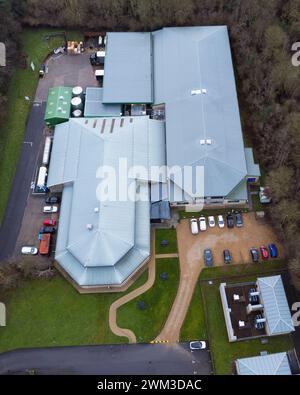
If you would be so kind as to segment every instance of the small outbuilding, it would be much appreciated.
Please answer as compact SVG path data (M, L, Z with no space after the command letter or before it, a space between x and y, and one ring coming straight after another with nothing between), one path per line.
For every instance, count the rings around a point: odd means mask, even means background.
M282 352L278 353L260 356L245 358L236 360L236 367L238 375L292 375L287 352Z
M72 92L72 88L68 87L54 87L49 89L46 110L44 119L46 124L51 127L64 122L68 121L70 117L71 107Z

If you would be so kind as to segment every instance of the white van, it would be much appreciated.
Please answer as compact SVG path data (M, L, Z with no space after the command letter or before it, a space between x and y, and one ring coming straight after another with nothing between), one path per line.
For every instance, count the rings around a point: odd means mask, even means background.
M194 236L195 235L199 233L198 225L198 223L197 219L194 218L190 220L191 232Z

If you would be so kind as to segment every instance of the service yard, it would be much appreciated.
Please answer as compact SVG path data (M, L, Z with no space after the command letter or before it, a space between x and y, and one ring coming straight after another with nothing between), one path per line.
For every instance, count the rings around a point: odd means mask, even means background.
M212 250L213 258L213 266L219 266L224 265L223 254L223 249L228 249L232 257L232 264L250 263L251 259L249 250L252 246L258 248L263 244L267 245L271 243L275 243L279 251L279 257L283 258L283 251L282 247L270 225L265 222L261 222L255 218L255 212L243 213L244 226L240 228L235 227L232 229L228 229L225 224L225 228L219 228L217 224L214 228L207 227L207 230L201 232L197 235L192 235L190 228L190 221L187 219L181 221L177 228L177 235L180 260L186 260L204 268L204 262L203 253L204 249L208 248ZM216 215L218 214L216 209Z

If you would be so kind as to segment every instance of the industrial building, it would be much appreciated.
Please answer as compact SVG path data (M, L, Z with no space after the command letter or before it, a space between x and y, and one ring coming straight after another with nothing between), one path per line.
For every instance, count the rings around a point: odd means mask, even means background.
M108 33L105 54L103 87L87 89L80 108L74 111L71 104L70 112L76 117L56 126L47 185L52 190L63 190L63 195L56 251L56 260L76 283L83 287L100 286L119 286L125 283L136 270L148 260L150 252L150 219L157 221L170 218L170 205L189 209L202 202L208 205L245 205L248 199L247 185L258 180L260 175L259 166L254 163L252 149L244 147L227 26L199 27L166 28L150 33ZM157 179L150 174L142 180L136 178L135 183L150 195L147 203L97 202L95 194L96 172L99 166L111 165L116 166L116 159L122 156L137 165L145 165L148 171L153 164L175 169L171 173L166 172ZM50 92L45 121L51 126L61 123L61 105L63 94ZM204 170L203 188L198 193L194 193L198 166ZM189 182L176 176L189 166L193 175Z
M244 340L266 336L273 336L291 333L295 331L281 276L274 276L258 278L256 282L243 283L239 284L232 284L220 283L220 292L229 342L234 342L240 340Z

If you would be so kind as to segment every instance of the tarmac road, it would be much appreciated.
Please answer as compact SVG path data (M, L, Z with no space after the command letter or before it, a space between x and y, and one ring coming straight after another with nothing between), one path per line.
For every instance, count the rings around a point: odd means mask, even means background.
M34 102L29 115L24 138L16 171L10 195L0 230L0 262L12 256L21 225L27 200L28 194L30 191L30 186L35 169L37 157L43 135L44 121L44 115L46 103L42 103Z
M36 374L58 374L62 375L64 374L81 375L79 374L107 375L111 374L118 375L128 375L132 374L139 375L197 375L195 374L207 375L211 374L210 353L205 350L190 351L188 343L179 343L175 344L135 344L90 346L49 348L41 349L22 349L0 354L0 375L13 374L28 374L28 370L34 370Z

